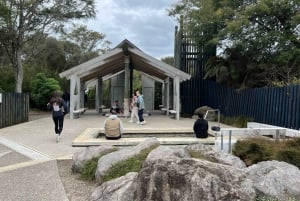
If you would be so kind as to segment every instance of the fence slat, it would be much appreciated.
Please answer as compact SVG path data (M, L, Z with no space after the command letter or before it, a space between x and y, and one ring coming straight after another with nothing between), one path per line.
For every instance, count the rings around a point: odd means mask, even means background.
M2 103L0 103L0 115L1 113L0 120L0 128L2 128L14 125L20 123L28 121L29 109L29 94L23 93L2 93Z

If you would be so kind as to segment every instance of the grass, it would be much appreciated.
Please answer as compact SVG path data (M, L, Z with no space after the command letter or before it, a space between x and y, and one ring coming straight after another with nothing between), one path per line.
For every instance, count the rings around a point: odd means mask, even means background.
M275 160L287 162L300 168L300 138L294 138L283 140L279 142L275 142L274 140L260 137L250 137L242 140L238 140L234 146L233 150L233 154L237 156L246 163L247 166L263 161L271 160Z
M281 201L281 200L276 198L267 196L259 195L258 195L255 200L256 201ZM286 201L298 201L296 199L292 198L288 198L288 200Z
M80 173L81 174L80 178L84 180L92 181L95 180L95 174L99 158L107 154L115 151L118 150L117 147L116 149L112 149L102 153L100 156L92 158L92 159L86 162L83 168Z
M247 123L250 121L254 121L254 119L252 118L247 117L243 116L233 117L228 117L221 115L220 118L220 122L224 124L233 126L234 127L241 128L245 128L247 127Z
M124 161L122 161L116 164L112 167L110 169L103 177L103 182L108 181L122 176L130 172L139 172L146 158L151 151L157 146L155 144L155 146L142 150L139 154L134 157L128 159Z
M139 154L135 156L124 161L122 161L118 163L111 167L109 171L104 175L103 180L104 181L108 181L112 179L117 178L126 174L130 172L139 172L147 156L153 149L157 147L156 145L146 149L142 150ZM91 160L87 161L83 168L81 172L81 178L85 180L94 181L95 179L95 175L98 163L99 158L108 153L105 153L98 157L92 158Z

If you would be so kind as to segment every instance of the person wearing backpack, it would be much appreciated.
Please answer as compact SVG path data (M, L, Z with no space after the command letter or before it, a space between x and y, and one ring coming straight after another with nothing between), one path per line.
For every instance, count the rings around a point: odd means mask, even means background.
M64 101L61 97L59 93L60 92L55 91L52 96L50 100L47 105L48 110L51 110L52 112L52 116L54 123L55 126L56 142L59 142L61 133L62 133L64 121L64 117L68 110L66 105Z

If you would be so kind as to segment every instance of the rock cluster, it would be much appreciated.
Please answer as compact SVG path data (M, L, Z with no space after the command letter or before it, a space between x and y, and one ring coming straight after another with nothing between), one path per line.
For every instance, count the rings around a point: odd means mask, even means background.
M91 196L91 201L182 201L197 201L201 200L210 201L244 201L255 200L255 197L259 194L277 198L281 200L286 200L293 198L300 201L300 170L294 166L284 162L272 161L262 162L252 166L248 167L237 157L225 153L219 152L212 146L200 144L196 144L184 146L161 146L156 138L150 138L136 146L132 147L121 148L112 152L113 147L102 146L98 147L89 147L83 152L74 154L73 159L73 170L80 170L85 162L87 158L95 157L95 153L99 152L100 156L96 172L96 180L99 185L94 191ZM103 177L111 167L121 162L137 155L146 148L152 150L148 155L143 164L139 172L130 172L118 178L104 182ZM103 156L103 153L109 153Z

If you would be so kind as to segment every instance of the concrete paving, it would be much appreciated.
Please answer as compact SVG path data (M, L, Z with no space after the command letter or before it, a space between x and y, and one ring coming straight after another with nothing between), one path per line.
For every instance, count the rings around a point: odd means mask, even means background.
M54 123L49 112L49 116L32 121L0 129L0 200L13 201L20 200L25 201L44 200L42 201L64 200L68 200L59 176L58 172L56 159L63 158L71 158L72 154L86 147L76 147L72 146L73 141L77 138L88 128L102 128L106 117L101 115L93 110L87 110L80 118L71 120L66 116L60 142L57 144L54 129ZM160 128L165 129L169 128L181 130L191 129L195 120L191 118L183 118L176 120L161 113L157 113L150 116L145 117L146 125L138 125L134 123L129 123L127 118L121 118L125 129L131 129L138 128L148 130ZM210 122L211 126L217 124ZM227 127L225 124L220 127Z

